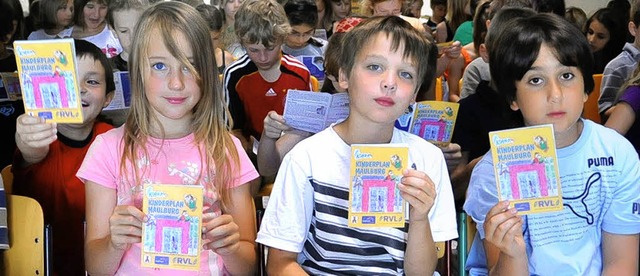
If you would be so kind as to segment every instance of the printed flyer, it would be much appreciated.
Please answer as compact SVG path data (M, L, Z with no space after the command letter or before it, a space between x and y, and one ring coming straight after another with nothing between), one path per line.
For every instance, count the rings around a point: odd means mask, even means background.
M558 211L563 208L554 134L552 125L541 125L493 132L489 133L490 142L499 200L510 200L510 208L516 208L519 214L525 214Z
M75 52L73 39L56 39L49 40L14 41L14 46L23 100L25 108L25 113L44 118L48 121L62 123L83 123L82 106L78 85Z
M147 221L143 224L142 249L141 263L143 267L165 268L189 270L199 270L200 265L203 201L203 186L193 185L146 184L144 188L143 199L143 211L147 216Z
M351 146L350 184L348 222L348 227L404 227L406 219L408 219L408 207L406 202L401 196L400 191L397 187L401 180L403 170L407 168L408 156L408 146L404 144L355 144Z
M458 112L459 104L455 103L439 101L422 101L408 107L404 115L397 119L395 124L396 128L412 133L440 147L446 147L451 141L454 128Z

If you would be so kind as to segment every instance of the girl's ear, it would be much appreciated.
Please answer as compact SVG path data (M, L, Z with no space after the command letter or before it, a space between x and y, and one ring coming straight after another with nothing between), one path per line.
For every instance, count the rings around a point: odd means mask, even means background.
M346 74L342 68L339 69L338 80L338 86L345 91L348 90L348 78Z
M516 100L512 100L514 101L511 101L510 107L513 111L517 111L519 110L519 106Z

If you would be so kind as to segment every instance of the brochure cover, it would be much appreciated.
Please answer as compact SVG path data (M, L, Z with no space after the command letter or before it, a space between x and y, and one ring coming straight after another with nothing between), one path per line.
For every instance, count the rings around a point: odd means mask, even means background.
M15 41L14 46L23 100L25 108L25 113L44 118L52 122L65 123L83 123L82 106L78 85L74 43L72 39L55 39L48 40Z
M397 119L395 124L396 128L412 133L440 147L446 147L451 141L454 128L458 112L459 104L455 103L439 101L422 101L408 107L404 115Z
M348 227L404 227L408 212L406 201L401 196L400 191L397 187L401 180L403 170L407 168L408 156L408 146L404 144L355 144L351 146L350 184L348 222Z
M144 188L143 199L143 211L149 219L143 224L142 249L141 263L143 267L165 268L191 270L199 270L200 264L203 200L203 186L193 185L146 184Z
M324 69L324 57L322 56L306 56L302 55L304 56L296 56L295 58L302 62L307 68L309 70L310 74L317 78L319 82L323 82L325 78Z
M349 98L347 93L341 93L333 94L318 92L295 90L290 89L287 93L283 117L288 125L296 129L307 131L312 133L316 133L323 130L328 127L333 123L340 122L347 118L349 113Z
M126 109L130 107L131 101L131 92L130 85L129 72L123 71L114 72L115 92L114 97L109 105L102 110L113 110Z
M498 192L499 201L510 200L510 208L516 208L520 214L526 214L557 211L563 209L561 189L558 170L554 133L552 125L541 125L507 130L490 132L489 136Z
M20 89L20 83L18 73L12 73L6 72L4 73L0 73L1 82L0 83L0 101L13 101L20 100L22 97Z

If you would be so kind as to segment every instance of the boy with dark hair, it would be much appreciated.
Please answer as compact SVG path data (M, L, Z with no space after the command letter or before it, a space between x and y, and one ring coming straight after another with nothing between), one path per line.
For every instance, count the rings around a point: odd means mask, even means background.
M426 24L430 29L432 31L434 31L438 23L439 23L445 20L445 17L447 13L447 0L431 0L430 3L430 7L432 11L432 14L429 18Z
M633 43L626 42L621 53L607 64L604 70L602 80L600 91L601 93L598 101L599 109L603 122L611 115L612 111L610 108L614 105L616 96L623 85L631 76L636 67L640 61L640 2L636 1L631 10L631 18L628 24L628 31L634 38Z
M515 208L508 208L509 201L499 202L491 153L487 153L478 163L473 171L464 208L477 224L478 231L470 252L467 267L473 275L638 275L638 234L640 230L640 217L637 206L640 201L640 164L637 153L626 139L614 131L581 117L584 103L593 87L593 58L585 37L579 30L561 17L544 13L513 20L499 36L489 52L491 74L499 93L507 99L512 110L520 110L526 126L553 124L556 143L562 194L564 207L561 211L520 216Z
M358 25L344 37L350 46L344 48L339 71L338 84L350 93L350 113L346 120L330 127L299 143L285 156L276 179L257 240L269 247L267 266L270 275L339 274L412 275L432 275L436 265L435 241L446 241L457 237L454 205L445 161L440 149L419 137L394 128L395 121L416 98L417 92L423 80L429 85L435 74L436 48L418 31L399 16L371 18ZM350 144L392 144L405 143L409 146L409 163L414 168L405 170L398 188L403 198L409 202L410 221L402 228L371 228L363 229L349 228L346 216L348 207Z
M15 194L31 197L39 202L44 212L45 223L51 225L53 230L53 275L84 275L84 241L85 193L84 184L75 176L91 143L96 136L109 130L112 126L96 120L101 110L109 104L113 96L115 88L111 66L105 54L92 43L82 40L75 40L75 49L77 61L79 88L81 96L84 121L80 124L64 124L48 123L44 119L24 114L18 117L16 127L16 141L18 149L13 163L14 182L13 189Z

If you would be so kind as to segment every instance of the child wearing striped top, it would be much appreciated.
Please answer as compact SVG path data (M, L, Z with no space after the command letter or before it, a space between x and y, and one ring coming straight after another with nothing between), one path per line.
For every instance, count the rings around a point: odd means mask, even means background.
M393 16L368 19L346 34L345 41L349 41L349 47L344 48L337 83L350 94L350 114L347 119L297 144L285 157L278 173L256 242L269 246L267 268L269 275L341 275L346 274L367 275L432 275L437 262L434 241L446 241L457 237L453 197L446 164L441 150L419 137L394 128L394 122L415 99L417 91L424 80L427 87L435 74L436 48L403 19ZM409 163L414 168L405 170L399 188L403 198L409 202L410 221L401 228L348 228L348 216L350 144L391 144L404 143L409 145Z

